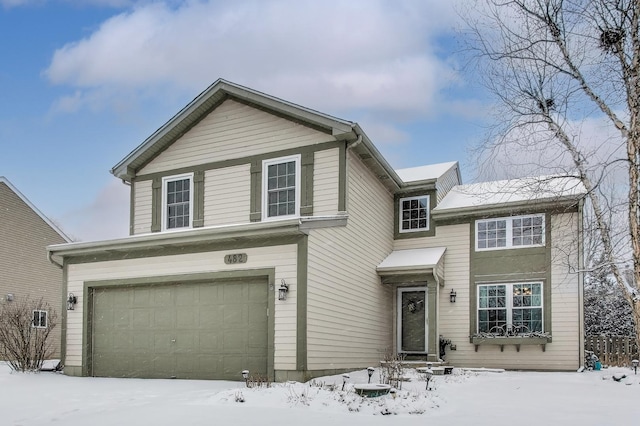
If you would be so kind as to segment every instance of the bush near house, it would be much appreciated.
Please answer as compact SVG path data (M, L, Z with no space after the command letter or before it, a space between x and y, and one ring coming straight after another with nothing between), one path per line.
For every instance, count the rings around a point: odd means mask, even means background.
M35 300L25 298L20 300L5 303L0 305L0 359L4 359L13 371L36 371L40 369L44 361L52 356L54 351L50 337L52 331L56 325L57 314L43 299Z

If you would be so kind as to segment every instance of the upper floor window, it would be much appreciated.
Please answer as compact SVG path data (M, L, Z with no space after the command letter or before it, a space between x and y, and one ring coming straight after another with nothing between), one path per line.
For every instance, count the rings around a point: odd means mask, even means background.
M416 197L401 198L399 201L400 219L400 232L412 232L429 230L429 196L418 196Z
M188 228L192 226L193 196L193 174L186 174L184 175L172 176L163 178L163 217L162 222L164 230L183 228Z
M516 216L504 218L497 218L481 220L476 221L476 250L490 250L521 247L542 246L545 244L545 224L544 215Z
M516 334L543 331L543 313L542 282L532 283L492 284L478 286L478 332L500 334Z
M46 328L47 326L47 311L41 310L34 310L33 312L32 327L39 328Z
M300 155L292 156L263 161L263 165L262 169L263 173L263 204L262 209L263 215L263 219L269 219L299 216L300 208Z

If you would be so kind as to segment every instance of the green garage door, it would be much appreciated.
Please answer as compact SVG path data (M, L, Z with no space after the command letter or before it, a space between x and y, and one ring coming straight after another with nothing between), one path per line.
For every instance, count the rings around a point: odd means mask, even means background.
M253 374L266 375L268 350L267 305L268 286L266 280L249 280L235 281L107 288L96 288L93 293L91 366L93 376L106 377L212 379L241 380L241 370L248 369Z

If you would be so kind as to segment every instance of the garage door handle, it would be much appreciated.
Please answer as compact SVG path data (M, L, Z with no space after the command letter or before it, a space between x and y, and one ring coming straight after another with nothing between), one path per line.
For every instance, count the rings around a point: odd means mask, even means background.
M174 343L176 342L176 339L171 339L171 342Z

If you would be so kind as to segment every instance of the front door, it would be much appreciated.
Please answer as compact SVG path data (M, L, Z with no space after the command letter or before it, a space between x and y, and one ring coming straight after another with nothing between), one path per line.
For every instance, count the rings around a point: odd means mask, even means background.
M398 300L398 318L397 322L398 326L398 353L424 353L428 352L427 341L428 343L427 334L428 329L427 324L427 287L403 287L405 288L398 288L397 302Z

